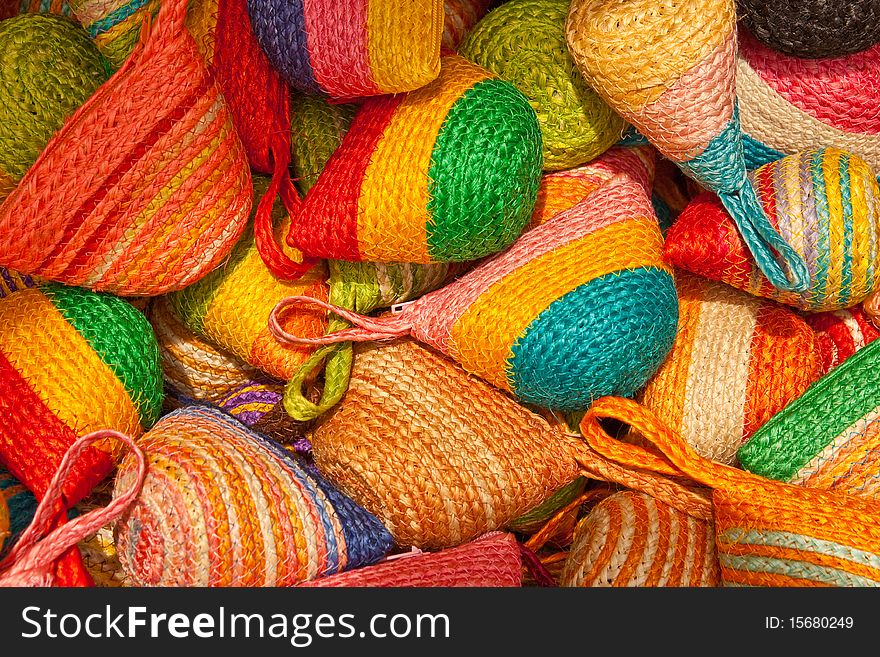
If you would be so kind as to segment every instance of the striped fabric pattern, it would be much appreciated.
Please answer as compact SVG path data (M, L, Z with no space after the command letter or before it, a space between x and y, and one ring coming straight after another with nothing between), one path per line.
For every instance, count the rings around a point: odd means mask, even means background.
M457 56L444 56L440 75L434 82L414 92L366 100L340 144L307 195L287 242L311 256L353 261L429 263L474 260L507 247L524 228L535 201L541 168L541 138L536 116L525 97L510 84L494 78L489 72Z
M563 587L714 587L720 584L713 524L697 519L643 493L624 491L604 499L578 524L560 581Z
M138 442L147 457L148 473L137 500L116 529L118 553L121 565L134 586L286 586L375 562L391 550L392 538L376 518L334 489L317 474L306 472L285 449L242 425L220 411L209 407L188 407L167 415ZM129 488L136 471L135 459L128 455L121 462L115 483L114 496Z
M640 394L640 401L687 441L701 456L727 464L735 464L737 449L761 426L805 391L822 373L817 337L804 320L785 307L738 291L732 288L678 271L676 276L680 313L678 334L670 354Z
M138 42L143 21L147 16L156 17L160 4L159 0L70 0L73 14L95 41L96 45L115 68L120 67Z

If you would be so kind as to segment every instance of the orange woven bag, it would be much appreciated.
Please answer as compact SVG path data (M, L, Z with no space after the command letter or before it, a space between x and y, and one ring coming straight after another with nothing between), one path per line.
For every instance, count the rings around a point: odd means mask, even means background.
M126 62L62 127L15 189L0 206L0 266L56 281L130 296L159 294L189 285L216 267L229 252L247 223L252 195L250 175L245 154L220 90L184 27L186 0L170 0L163 5L152 29L143 29L140 42Z

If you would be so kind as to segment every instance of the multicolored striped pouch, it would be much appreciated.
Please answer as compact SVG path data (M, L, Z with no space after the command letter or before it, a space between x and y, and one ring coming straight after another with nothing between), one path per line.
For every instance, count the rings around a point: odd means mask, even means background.
M880 342L873 342L849 358L813 385L786 409L768 421L738 452L740 462L748 471L770 478L807 487L836 491L880 500Z
M439 71L440 43L444 21L443 0L409 0L403 3L392 0L248 0L248 11L257 39L274 66L293 88L310 93L324 93L341 99L406 92L422 87L435 79Z
M279 304L270 321L273 334L285 344L318 344L385 339L409 334L459 361L465 369L525 402L561 410L584 410L597 397L611 393L631 395L642 386L665 358L674 341L678 317L678 303L670 269L661 260L662 239L650 201L640 184L620 174L573 208L524 234L513 246L441 289L420 298L393 316L374 319L307 297L294 297ZM357 326L318 338L291 335L274 320L287 306L317 306L326 308Z
M536 115L524 96L510 84L456 55L444 56L440 75L434 82L414 92L366 100L314 186L306 196L288 235L288 243L310 256L352 261L429 263L472 260L494 253L512 244L527 223L534 204L541 171L541 137Z
M853 308L819 313L806 313L803 319L816 331L822 355L823 373L826 373L878 338L880 334L861 305Z
M0 423L0 462L41 500L67 449L79 438L94 431L112 429L135 438L158 419L162 402L162 381L157 344L151 329L143 315L121 299L80 289L49 284L40 288L26 289L0 299ZM76 464L62 491L62 503L70 509L110 472L121 445L105 441L89 448ZM89 583L75 548L59 564L59 582L74 584Z
M637 398L667 425L682 435L698 454L722 463L735 464L736 450L768 420L796 399L823 373L820 341L805 321L791 310L775 302L754 297L725 285L678 271L675 278L679 299L679 327L675 343L669 355Z
M139 41L141 28L145 20L154 18L160 9L160 0L69 0L73 14L88 32L101 52L115 68L119 68L131 53Z
M825 311L855 306L880 286L880 190L875 174L861 158L834 147L796 154L763 166L751 174L767 215L789 245L803 257L808 269L808 288L798 293L778 290L761 272L720 201L711 194L701 195L692 201L669 230L664 248L664 258L671 264L709 278L722 281L752 294L773 299L809 311Z

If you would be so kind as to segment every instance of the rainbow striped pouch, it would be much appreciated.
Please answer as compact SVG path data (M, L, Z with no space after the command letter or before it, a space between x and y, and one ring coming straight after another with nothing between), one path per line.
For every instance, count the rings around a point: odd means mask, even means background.
M305 198L287 240L308 256L354 261L430 263L473 260L499 251L513 242L525 226L534 205L541 172L541 136L535 112L520 91L481 68L457 56L444 57L439 77L427 86L411 93L365 100L342 141Z
M641 184L618 175L575 207L523 235L513 246L447 286L418 299L395 316L373 319L306 297L287 299L273 312L272 331L279 340L294 344L323 344L391 338L409 334L457 360L469 372L510 393L522 401L562 410L584 410L596 397L612 392L629 396L641 387L666 356L674 340L678 316L677 298L670 269L660 259L662 239L653 210ZM358 326L315 339L290 335L274 320L286 306L320 305Z
M797 293L778 290L762 274L721 203L711 194L701 195L689 204L668 232L663 255L670 264L712 279L722 281L752 294L769 298L809 311L833 310L856 305L870 295L880 284L880 190L874 173L863 159L834 147L801 153L764 165L750 175L758 189L762 205L774 226L806 262L809 276L807 290Z
M737 448L771 417L800 396L823 372L818 338L807 324L791 310L775 302L754 297L722 284L677 271L675 279L679 297L680 316L678 334L670 354L639 395L640 401L670 427L679 433L700 455L722 463L734 464Z
M440 44L444 21L443 0L343 0L248 0L248 11L257 39L274 66L293 88L310 93L324 93L334 97L349 98L404 92L419 88L431 82L439 72Z

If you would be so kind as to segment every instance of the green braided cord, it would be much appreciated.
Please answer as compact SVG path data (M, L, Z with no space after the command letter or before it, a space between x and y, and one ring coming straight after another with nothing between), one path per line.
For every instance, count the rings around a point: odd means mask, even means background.
M330 289L329 300L331 304L363 314L416 298L440 286L449 274L450 266L446 263L429 264L350 262L330 260L328 264L330 273L329 282ZM352 343L347 342L320 347L300 368L285 388L283 404L290 417L299 421L308 421L326 412L341 400L348 388L353 357ZM325 361L324 386L320 401L316 404L306 398L302 386ZM348 322L331 313L327 330L328 334L350 327Z
M339 145L347 131L357 109L356 105L342 104L334 106L321 97L297 93L292 95L291 136L292 164L295 178L302 193L306 194L315 183L330 157Z
M109 66L84 29L66 17L47 14L22 14L0 22L0 178L18 182L37 159L53 135L64 123L110 76Z
M529 100L538 117L543 139L543 167L546 171L567 169L590 161L612 146L621 137L626 123L588 85L569 54L565 37L565 24L570 4L569 0L512 0L495 9L479 22L460 47L460 54L516 86Z
M579 477L560 489L544 502L523 515L506 524L509 530L525 534L532 534L536 532L560 510L573 501L584 492L587 484L587 478Z
M151 326L145 316L128 303L110 294L90 291L85 289L49 283L40 288L61 314L84 338L121 382L138 411L142 425L146 430L157 421L161 412L164 395L163 382L158 345Z

